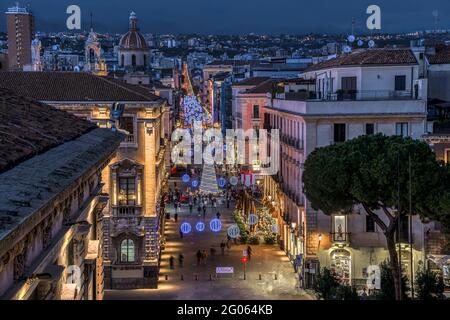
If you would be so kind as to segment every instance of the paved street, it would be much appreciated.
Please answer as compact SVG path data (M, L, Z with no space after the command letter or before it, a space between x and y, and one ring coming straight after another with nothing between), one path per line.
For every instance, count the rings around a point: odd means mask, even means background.
M231 213L235 203L231 203L230 210L220 205L218 209L208 208L206 218L197 215L196 208L191 215L187 205L183 206L177 223L173 219L173 209L171 205L167 208L171 213L172 219L166 223L167 244L162 256L159 286L158 290L150 290L106 291L105 299L182 299L209 300L246 299L312 299L304 291L298 288L298 282L292 266L285 255L277 246L259 245L252 245L253 255L247 265L246 280L244 280L243 264L239 261L247 245L232 245L230 250L225 249L225 253L222 257L220 246L221 241L226 239L226 231L229 225L233 223ZM221 232L212 232L209 227L209 221L214 218L217 210L221 212L222 228ZM196 251L206 249L209 255L205 265L197 265ZM234 267L234 275L215 276L216 267ZM180 238L179 227L184 222L191 223L192 231ZM204 221L206 226L203 232L195 231L195 225L200 221ZM180 252L184 255L184 266L180 267L178 263L178 256ZM173 271L169 267L169 259L171 255L175 258L175 267ZM216 256L210 256L210 247L216 248Z

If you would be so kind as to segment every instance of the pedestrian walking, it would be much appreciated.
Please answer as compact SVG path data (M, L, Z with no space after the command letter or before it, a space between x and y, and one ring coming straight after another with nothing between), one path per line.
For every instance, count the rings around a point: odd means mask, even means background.
M202 253L199 249L196 254L197 262L197 266L199 266L202 258Z
M217 212L216 215L217 219L220 219L221 215L220 212Z
M193 209L193 205L191 201L189 204L189 213L192 214Z
M178 213L175 213L174 218L176 223L178 220Z
M170 269L174 269L174 257L171 255L169 259L169 261Z
M208 255L206 249L203 249L202 254L202 258L204 266L205 265L207 264L207 259Z
M184 257L182 253L180 253L178 258L179 262L179 266L182 267L183 267Z
M252 254L252 250L251 246L248 246L247 249L248 260L250 261L251 259Z

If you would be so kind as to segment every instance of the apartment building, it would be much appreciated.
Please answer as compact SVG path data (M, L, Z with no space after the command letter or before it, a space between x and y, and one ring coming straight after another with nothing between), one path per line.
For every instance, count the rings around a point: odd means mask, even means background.
M304 80L294 83L284 83L267 101L267 105L261 109L262 126L267 129L279 129L281 138L280 158L281 167L278 175L265 178L265 199L276 211L281 224L280 237L282 246L292 260L302 262L305 286L311 285L320 267L331 267L345 282L356 285L364 284L367 277L367 266L380 263L388 257L384 236L374 223L362 210L348 216L338 215L328 216L313 210L304 195L302 183L303 165L307 157L314 149L345 141L366 134L404 135L420 140L426 129L427 99L427 80L419 77L419 65L415 55L410 49L371 49L357 51L312 66L299 76ZM413 223L413 247L409 248L408 241L401 238L405 256L402 264L408 269L409 250L413 250L415 269L425 261L424 253L423 224L415 217ZM401 225L406 231L408 226L406 221Z
M8 43L8 50L9 66L10 70L22 70L27 65L31 65L32 61L32 54L31 45L34 34L34 17L28 8L20 7L18 5L9 8L6 12L7 21Z

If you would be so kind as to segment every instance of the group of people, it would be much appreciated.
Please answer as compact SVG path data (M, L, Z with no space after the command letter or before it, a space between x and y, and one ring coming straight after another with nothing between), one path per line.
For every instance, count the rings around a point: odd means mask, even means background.
M182 268L184 265L184 256L181 252L178 257L179 266ZM170 269L174 269L174 263L175 259L172 254L169 258L169 263Z
M196 254L197 264L197 266L204 265L206 265L208 256L207 250L205 249L201 250L198 250ZM211 248L211 256L214 256L215 250L214 248Z

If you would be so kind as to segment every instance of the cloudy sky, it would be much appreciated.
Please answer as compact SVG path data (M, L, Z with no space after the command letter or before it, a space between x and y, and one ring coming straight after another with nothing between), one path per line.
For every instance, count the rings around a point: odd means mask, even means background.
M68 5L76 4L81 7L83 28L89 28L90 13L93 12L95 29L101 32L114 32L121 33L127 30L129 12L134 11L138 14L140 29L146 33L190 33L213 34L239 34L252 32L262 34L278 34L282 33L299 34L312 32L337 33L349 33L351 29L351 20L355 19L357 33L368 32L365 27L367 17L366 10L369 5L376 4L380 6L382 11L382 31L389 32L434 29L434 19L432 12L437 9L439 13L439 28L450 29L450 0L321 0L317 1L311 0L24 0L20 4L29 4L36 17L36 30L47 31L64 31L66 27L65 22L67 18L66 9ZM0 9L3 13L18 0L0 0ZM0 30L5 31L5 14L0 20Z

